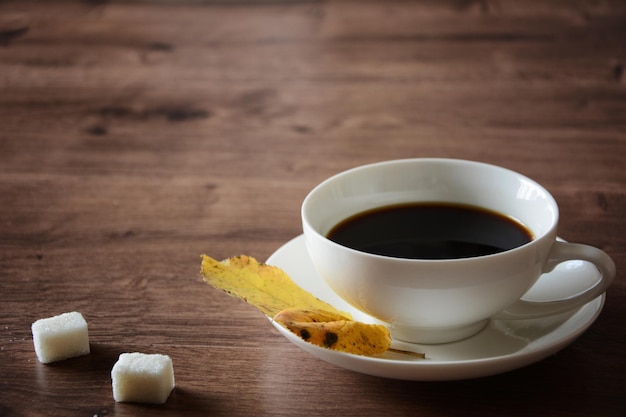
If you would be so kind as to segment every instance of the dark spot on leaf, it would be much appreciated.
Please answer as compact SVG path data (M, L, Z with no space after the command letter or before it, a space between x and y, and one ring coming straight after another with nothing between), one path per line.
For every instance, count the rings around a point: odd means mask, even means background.
M331 332L327 332L325 335L324 341L323 343L325 347L330 347L334 345L337 341L339 336L335 333Z

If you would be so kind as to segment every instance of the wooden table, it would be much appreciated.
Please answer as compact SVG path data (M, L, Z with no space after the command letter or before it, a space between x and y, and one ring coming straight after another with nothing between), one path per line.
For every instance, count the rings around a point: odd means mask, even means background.
M0 2L0 416L132 416L136 415L233 416L353 415L364 416L625 416L626 288L623 275L626 264L626 7L623 2L405 1L9 1ZM614 257L618 273L600 317L578 340L558 353L522 369L479 379L444 382L402 381L369 376L330 365L292 345L255 309L204 284L199 273L201 253L220 259L245 253L262 261L301 231L299 207L309 190L326 177L357 165L388 159L433 156L470 159L502 165L533 177L553 192L561 207L560 236L599 247ZM174 361L177 386L164 406L114 403L109 373L120 352L168 353ZM39 364L34 353L30 325L37 319L76 309L88 319L92 354L51 365Z

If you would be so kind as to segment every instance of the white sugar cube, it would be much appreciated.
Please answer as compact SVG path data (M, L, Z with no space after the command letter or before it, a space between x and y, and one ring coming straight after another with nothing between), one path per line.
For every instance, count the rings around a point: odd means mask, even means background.
M41 319L33 323L31 327L35 351L39 361L43 363L50 363L78 356L89 354L90 350L87 323L82 315L77 312L69 312L52 317Z
M165 403L175 384L173 366L170 356L157 354L136 353L121 353L111 372L114 401L120 402L131 402L161 404Z

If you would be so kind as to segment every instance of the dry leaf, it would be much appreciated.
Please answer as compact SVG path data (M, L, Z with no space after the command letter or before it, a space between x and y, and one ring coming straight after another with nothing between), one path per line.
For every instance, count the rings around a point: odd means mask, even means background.
M271 318L283 310L291 308L311 308L344 315L332 306L318 299L294 283L288 275L279 268L257 262L254 258L244 255L230 258L221 262L203 254L201 269L205 281L211 285L251 304Z
M391 339L388 329L381 325L367 324L353 321L349 315L318 299L295 284L287 274L277 267L259 263L252 257L245 256L233 257L221 262L203 255L201 271L206 282L213 286L249 303L308 342L321 346L354 354L371 355L382 353L390 347Z

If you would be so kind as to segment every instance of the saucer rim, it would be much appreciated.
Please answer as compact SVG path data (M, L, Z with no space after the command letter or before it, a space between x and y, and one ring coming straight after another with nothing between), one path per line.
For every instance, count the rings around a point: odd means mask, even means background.
M359 373L393 379L423 381L438 381L477 378L499 374L521 368L537 362L566 347L581 335L593 324L600 314L604 306L606 295L605 293L578 309L572 311L563 324L579 315L584 319L565 334L550 341L545 345L533 347L532 343L513 353L470 359L448 360L408 359L397 359L363 356L328 349L308 343L268 317L273 326L289 341L308 353L332 365ZM266 263L281 267L285 267L285 262L281 262L280 255L289 250L306 250L304 236L300 234L282 245L268 257ZM556 329L548 333L544 337L554 333ZM480 333L472 337L480 337ZM322 278L314 272L315 276Z

